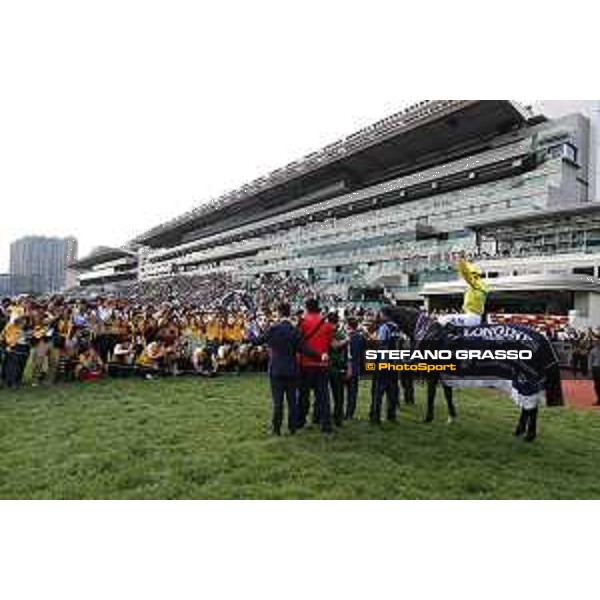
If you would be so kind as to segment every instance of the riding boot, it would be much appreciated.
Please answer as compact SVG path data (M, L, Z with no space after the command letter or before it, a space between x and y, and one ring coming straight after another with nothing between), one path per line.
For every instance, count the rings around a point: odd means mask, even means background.
M519 420L516 428L513 434L518 437L525 433L528 419L528 411L524 409L521 409Z

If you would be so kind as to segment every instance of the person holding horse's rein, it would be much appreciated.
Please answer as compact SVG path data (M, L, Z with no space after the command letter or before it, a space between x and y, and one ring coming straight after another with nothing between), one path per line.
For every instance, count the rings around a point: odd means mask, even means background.
M467 284L467 290L464 292L462 309L464 313L451 315L444 315L438 321L444 325L450 323L461 327L477 326L481 324L483 315L485 311L485 305L489 288L482 278L482 272L480 268L466 260L464 253L460 253L456 266L458 273Z

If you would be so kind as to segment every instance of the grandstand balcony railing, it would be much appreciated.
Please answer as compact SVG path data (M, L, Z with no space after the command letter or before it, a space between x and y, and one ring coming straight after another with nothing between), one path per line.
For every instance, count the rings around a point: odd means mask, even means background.
M373 219L368 221L359 229L347 231L340 227L336 227L320 236L299 240L292 246L280 240L274 240L272 244L278 246L260 255L266 257L276 257L286 252L294 252L317 248L328 245L340 245L352 242L359 242L370 238L382 236L391 236L401 234L414 233L419 224L418 217L396 224L392 218L383 220ZM539 206L530 196L516 197L511 198L512 207L508 208L505 200L499 200L486 205L486 211L492 212L496 211L509 212L513 217L531 210L532 206ZM449 216L430 216L431 226L435 231L436 226L442 231L449 231L460 229L464 223L464 218L471 215L471 210L455 211ZM540 200L539 196L536 200Z
M488 267L492 268L498 263L504 261L508 263L515 264L520 262L555 263L573 264L577 262L595 262L600 265L600 252L598 249L586 251L585 249L571 249L556 250L542 252L538 251L525 252L517 254L482 254L475 257L480 265L484 267Z

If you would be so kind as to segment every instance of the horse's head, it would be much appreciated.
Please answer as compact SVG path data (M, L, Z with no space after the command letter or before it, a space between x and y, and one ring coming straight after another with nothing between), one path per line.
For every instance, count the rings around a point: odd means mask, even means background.
M403 333L412 338L414 337L417 322L420 312L416 309L408 307L385 305L380 310L380 311L384 318L393 321Z

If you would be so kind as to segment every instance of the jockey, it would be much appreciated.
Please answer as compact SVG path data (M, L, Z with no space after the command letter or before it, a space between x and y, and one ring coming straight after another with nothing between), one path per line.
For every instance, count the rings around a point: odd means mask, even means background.
M473 264L468 262L462 253L457 262L457 271L467 284L467 289L464 294L463 299L462 314L444 315L438 319L441 324L445 325L451 323L455 325L464 327L480 325L485 311L485 305L486 299L489 289L486 283L482 279L482 273L480 268Z

